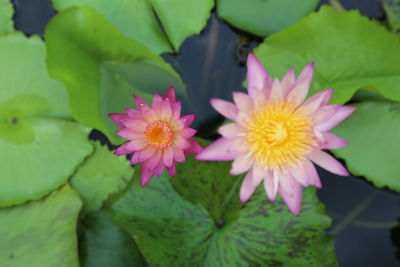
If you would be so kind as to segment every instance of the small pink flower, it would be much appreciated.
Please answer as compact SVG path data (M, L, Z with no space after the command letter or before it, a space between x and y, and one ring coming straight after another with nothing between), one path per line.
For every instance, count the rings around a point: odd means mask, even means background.
M185 162L185 154L194 154L199 152L202 148L193 137L197 130L189 128L195 117L193 114L180 117L181 109L181 103L176 101L175 92L172 86L163 98L157 94L154 95L153 102L151 107L142 99L138 96L134 96L134 100L139 110L127 108L127 113L115 113L109 114L110 118L119 125L122 129L115 133L129 141L116 149L115 153L117 155L134 153L131 159L131 164L142 163L140 173L141 186L145 186L154 175L160 176L166 166L168 171L171 176L175 176L176 170L175 161L180 162Z
M270 200L274 201L278 191L282 195L283 199L293 214L298 215L300 211L302 195L302 186L322 186L317 172L312 162L338 175L347 176L348 172L339 162L321 149L335 149L349 145L344 140L328 132L354 112L354 108L349 106L335 105L328 105L333 89L324 90L305 101L312 79L314 63L307 65L296 79L293 69L289 70L282 80L272 79L255 56L250 54L247 61L248 69L248 94L237 92L233 93L234 104L220 99L212 99L211 104L217 111L233 122L218 128L222 137L206 148L195 157L201 160L215 160L224 161L233 160L231 175L237 175L247 172L240 191L240 202L246 202L263 180L266 193Z

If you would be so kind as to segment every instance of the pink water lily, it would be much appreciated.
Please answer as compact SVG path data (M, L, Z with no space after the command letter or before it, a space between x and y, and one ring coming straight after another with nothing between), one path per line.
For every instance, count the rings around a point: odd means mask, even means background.
M218 129L222 137L210 145L195 157L200 160L228 161L233 160L231 175L238 175L247 172L242 184L240 192L240 200L245 203L263 180L267 196L270 200L275 201L278 191L292 213L298 215L300 211L302 195L302 186L311 186L322 187L317 171L312 162L333 173L344 176L349 174L345 168L334 158L321 149L336 149L348 145L346 141L328 132L355 111L353 107L333 104L328 104L333 92L332 89L325 90L306 100L313 74L314 64L310 63L302 71L296 79L294 71L290 69L282 80L272 79L259 61L254 55L250 54L247 61L248 73L248 94L237 92L233 92L233 103L218 99L212 99L211 104L217 111L231 121Z
M151 107L142 99L138 96L134 96L134 100L137 106L138 110L127 108L125 113L115 113L109 114L110 118L119 125L122 129L115 133L129 141L116 149L115 154L120 155L134 153L131 158L131 165L141 163L140 176L140 181L142 186L146 185L154 175L160 176L165 167L171 176L175 176L176 170L176 166L175 161L180 162L185 162L185 154L191 154L198 153L202 148L193 137L197 130L189 128L195 117L193 114L180 117L181 109L181 103L176 101L175 91L171 86L164 97L155 93Z

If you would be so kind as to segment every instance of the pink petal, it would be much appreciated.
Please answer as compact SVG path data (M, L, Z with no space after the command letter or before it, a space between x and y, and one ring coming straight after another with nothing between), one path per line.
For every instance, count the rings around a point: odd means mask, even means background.
M339 162L337 160L327 153L323 151L319 150L313 150L313 151L307 154L306 157L321 167L335 174L337 174L343 176L348 176L349 174L345 167Z
M135 138L137 135L138 134L134 132L128 128L122 128L122 129L114 133L122 137L123 138L130 140Z
M321 145L323 149L338 149L344 147L348 145L348 142L347 142L341 138L333 134L325 132L322 133L323 139L323 141Z
M163 99L167 99L172 103L170 104L174 104L176 101L176 96L175 91L173 86L171 86L167 91Z
M277 176L276 178L275 172L271 171L267 173L266 178L264 178L264 188L266 193L268 197L271 201L275 201L279 186L279 181Z
M279 79L275 78L273 81L273 82L270 94L270 99L273 100L282 100L284 95L281 86Z
M159 94L154 94L153 100L152 102L152 106L153 110L154 108L158 108L161 104L163 101L163 100Z
M236 117L238 112L238 108L232 103L225 101L225 100L213 98L210 101L211 104L215 110L225 117L231 120L234 120Z
M138 119L135 120L131 119L130 119L123 122L124 126L128 128L132 131L137 132L144 132L146 128L148 125L149 124L143 121Z
M326 105L329 101L333 93L333 89L328 89L314 95L307 100L306 100L302 106L303 113L304 112L308 114L312 114L318 110L321 106Z
M288 173L285 174L280 177L279 178L280 183L279 190L280 192L284 201L288 207L291 212L295 215L298 216L300 212L302 196L302 186Z
M134 101L138 109L142 110L145 107L149 107L147 103L141 98L140 97L135 95L134 97Z
M177 162L181 162L181 163L185 162L185 158L184 153L181 149L176 149L174 152L174 158Z
M184 126L189 127L191 125L195 118L195 115L193 114L188 114L190 115L186 115L182 117L181 116L181 120L184 124Z
M312 116L312 123L315 125L323 124L324 123L332 118L336 112L340 109L341 105L335 104L331 105L328 105L320 107Z
M181 149L182 150L186 149L190 147L190 143L184 138L181 136L176 136L175 140L174 145L175 146Z
M180 131L184 129L186 127L184 122L181 118L180 120L176 120L172 121L172 124L175 131Z
M271 82L271 86L263 88L262 90L254 90L253 93L252 98L256 107L263 105L267 102L270 96L272 87L272 80Z
M251 170L250 170L245 177L242 183L240 190L240 201L243 203L247 201L251 196L254 192L255 190L261 182L263 180L258 177L254 177L253 175L253 171Z
M244 129L241 127L236 123L230 123L222 125L218 130L218 133L227 138L233 138L240 134L244 132Z
M123 120L125 120L129 118L128 114L124 113L112 113L108 115L111 119L121 127L125 127L123 123Z
M158 115L157 115L156 111L151 108L147 107L143 107L141 111L141 115L142 115L140 119L145 121L147 122L151 122L158 119Z
M170 147L166 149L165 149L163 153L163 162L168 168L172 167L172 165L174 158L174 150Z
M197 131L194 129L190 128L186 128L182 130L182 132L181 130L179 134L186 139L190 138L195 135Z
M162 163L162 151L160 150L156 150L154 154L145 161L144 162L148 168L153 169L159 164Z
M140 151L140 153L138 154L140 162L146 161L147 160L155 154L156 154L157 151L153 148L150 146L148 147L144 150Z
M175 119L176 120L180 118L181 110L181 103L179 102L175 102L177 103L172 104L172 119Z
M174 177L176 174L176 165L174 161L172 165L169 169L168 167L167 170L170 175L170 176Z
M232 153L229 149L232 143L232 141L224 138L220 138L214 142L197 154L195 158L198 160L220 161L225 161L232 160L236 157L236 153Z
M238 175L243 173L249 170L252 165L252 158L250 154L248 153L243 153L239 155L234 159L230 173L232 175Z
M252 108L253 104L251 99L247 94L240 92L233 92L233 97L235 104L236 104L238 109L244 112L247 112Z
M326 121L316 126L315 129L319 131L328 131L333 128L352 114L355 110L355 108L350 106L341 106L333 116L331 117Z
M134 165L140 162L141 162L140 159L140 152L135 152L132 156L130 160L132 166L133 165Z
M184 153L189 154L195 154L199 153L203 149L198 143L195 139L196 138L192 138L188 139L189 144L190 142L190 147L184 150Z
M126 144L123 144L116 149L114 153L116 155L124 155L133 153L134 151L130 149L127 147L128 143L124 143Z
M172 112L171 103L170 105L169 101L163 101L161 105L161 111L160 115L163 119L167 121L171 120L172 116Z
M144 163L141 165L140 174L140 185L143 187L149 182L154 175L153 170L153 168L149 168L146 163Z
M164 166L163 162L159 162L159 164L155 167L153 171L156 176L157 174L158 178L162 173L164 169L165 165Z
M247 63L247 73L248 91L251 96L253 95L253 91L257 90L261 90L264 86L264 82L267 76L268 77L269 76L266 70L263 66L262 64L256 57L253 53L248 54Z
M147 145L147 144L144 139L134 139L127 143L127 148L133 151L138 151L144 149Z
M288 100L292 101L297 104L301 104L305 99L308 93L312 78L314 70L314 63L310 63L303 69L298 78L293 88L289 93L287 99Z
M310 186L314 185L319 188L322 186L320 181L319 176L314 166L309 160L305 160L299 167L292 172L292 174L297 181L304 186Z
M131 118L136 118L141 116L141 112L133 109L131 108L125 108L125 110L127 113L130 119Z
M288 69L290 70L286 73L281 82L281 87L282 93L284 98L286 98L293 87L295 83L295 73L293 69Z

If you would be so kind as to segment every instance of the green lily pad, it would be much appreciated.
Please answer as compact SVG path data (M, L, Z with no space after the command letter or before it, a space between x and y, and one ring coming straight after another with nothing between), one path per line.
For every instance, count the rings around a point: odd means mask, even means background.
M46 52L44 42L37 36L33 36L29 38L25 37L22 33L17 32L11 34L0 36L0 105L19 112L32 114L49 117L72 118L68 103L68 96L62 83L56 80L51 79L48 74L45 61Z
M330 220L324 213L324 208L317 198L314 187L305 189L301 214L297 217L291 214L280 198L274 204L268 201L262 185L245 205L239 202L239 189L242 178L229 176L229 162L200 162L188 157L188 162L177 166L177 175L173 179L164 173L161 178L155 178L144 188L139 186L139 177L134 178L135 183L110 206L114 222L130 233L134 238L149 265L162 266L283 266L336 266L336 261L332 237L326 235L324 230L330 225Z
M68 108L66 92L60 82L52 80L48 77L45 65L45 56L44 43L37 37L27 38L19 33L0 36L0 100L0 155L2 178L0 182L0 207L3 207L41 198L56 188L64 184L74 171L77 165L92 151L92 147L87 138L88 130L69 120L71 115Z
M14 14L14 10L12 4L10 0L0 0L0 34L6 33L10 33L14 31L14 27L12 18Z
M205 26L209 17L214 4L214 0L204 0L200 1L196 0L171 0L167 1L163 0L147 0L151 3L152 7L159 18L164 29L176 52L179 51L179 47L188 36L199 33Z
M350 145L344 148L332 151L337 156L346 160L347 166L353 174L363 176L377 186L382 187L386 186L394 190L400 191L400 167L398 163L400 156L400 103L370 102L355 104L356 112L345 121L331 131L348 141Z
M167 1L161 0L141 0L119 1L97 0L98 1L82 0L52 0L54 7L59 11L74 6L88 6L93 8L107 19L125 35L144 44L153 52L159 54L172 51L171 43L175 51L178 51L181 44L188 36L199 33L204 27L210 14L214 1L210 0L204 0L200 1L192 0L171 0ZM161 22L162 26L158 23Z
M83 232L80 244L81 266L86 267L94 266L95 267L143 267L148 266L145 260L139 250L136 244L129 234L113 224L112 223L110 215L103 210L99 211L88 213L82 221L82 232Z
M382 6L387 16L390 26L391 30L396 33L400 33L400 0L382 0Z
M309 62L315 61L315 75L310 94L329 88L334 88L335 92L331 102L344 103L349 100L358 89L362 89L374 91L392 100L400 101L400 52L400 41L398 37L388 31L382 26L360 15L358 11L347 11L339 12L327 6L322 6L319 12L313 13L294 25L266 39L255 51L256 55L272 75L281 77L290 67L294 67L298 72Z
M155 91L161 93L166 91L170 85L174 85L177 92L183 98L185 94L184 86L178 74L159 56L151 53L145 46L125 36L93 9L88 7L75 7L66 10L54 17L46 29L47 63L51 76L64 82L69 94L70 103L74 117L77 121L86 126L97 129L103 132L115 143L120 143L124 140L113 133L119 128L106 115L111 112L124 112L125 107L133 107L132 94L149 98L149 94Z
M217 7L218 15L225 20L236 27L262 37L266 36L279 31L295 23L311 11L315 9L319 2L319 0L304 0L294 3L289 0L249 0L245 1L239 0L217 0Z
M67 185L60 189L51 193L48 197L39 201L35 201L21 206L0 209L0 234L1 238L0 249L0 266L35 266L48 267L52 266L69 267L79 266L79 260L77 244L76 226L79 212L82 204L77 194Z
M104 201L108 199L111 194L116 193L124 189L133 176L133 168L130 167L129 161L125 158L115 156L106 146L102 146L97 141L94 145L95 149L94 153L84 161L82 165L78 167L74 175L71 179L71 185L79 192L84 203L83 212L99 210L102 206Z

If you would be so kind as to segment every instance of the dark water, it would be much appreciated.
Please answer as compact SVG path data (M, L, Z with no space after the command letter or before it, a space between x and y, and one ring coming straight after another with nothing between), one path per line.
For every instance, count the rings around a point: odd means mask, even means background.
M342 177L336 176L319 169L323 185L322 189L318 193L321 200L326 205L327 213L333 218L333 225L327 232L336 235L336 251L340 265L344 267L363 266L400 266L400 194L383 189L377 189L361 178L357 177ZM223 120L211 108L208 101L210 97L217 97L230 100L232 91L244 90L241 84L245 77L246 71L244 64L247 53L262 40L233 29L214 15L209 21L205 30L199 35L191 37L183 43L179 55L167 54L162 56L173 65L182 76L187 86L189 97L196 100L195 106L198 116L198 125L202 136L212 138L215 131L215 126ZM43 34L48 19L56 13L47 0L14 0L16 8L15 21L16 28L28 34ZM384 14L380 6L380 0L341 0L342 5L347 9L359 9L362 14L377 19L384 19ZM105 140L101 133L92 133L92 138Z

